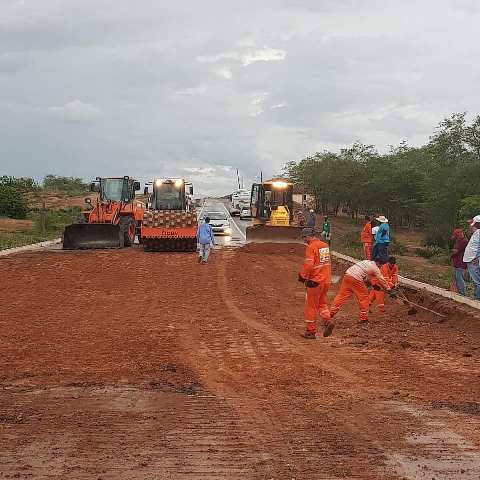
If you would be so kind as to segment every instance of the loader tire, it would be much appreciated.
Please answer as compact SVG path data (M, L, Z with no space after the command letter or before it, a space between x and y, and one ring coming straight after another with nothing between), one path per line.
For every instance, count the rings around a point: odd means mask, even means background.
M125 217L120 220L120 247L131 247L134 243L136 228L136 224L134 220L129 217Z

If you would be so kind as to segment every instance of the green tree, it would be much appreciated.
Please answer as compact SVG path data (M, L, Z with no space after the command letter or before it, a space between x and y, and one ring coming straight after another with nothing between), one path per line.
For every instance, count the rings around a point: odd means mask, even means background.
M477 209L476 200L480 183L480 115L469 124L465 113L455 113L441 122L427 144L420 147L411 147L404 141L384 154L379 154L373 145L357 143L338 152L324 151L286 165L284 172L296 185L302 186L315 197L318 210L336 212L345 207L354 217L361 213L382 213L389 217L393 224L410 226L425 225L427 243L446 247L451 230L468 211Z
M0 177L0 186L11 186L25 193L31 191L38 190L39 186L34 179L26 177L19 177L7 176L5 175Z
M480 214L480 195L472 195L466 197L462 199L460 209L458 213L458 219L461 226L463 226L464 221L472 219L475 216Z
M0 184L0 216L5 216L17 219L25 219L28 211L28 206L21 190L13 185L7 184Z
M83 179L77 177L73 177L59 176L50 174L44 177L43 183L43 187L48 190L56 192L67 193L80 193L88 190L88 184L84 183Z

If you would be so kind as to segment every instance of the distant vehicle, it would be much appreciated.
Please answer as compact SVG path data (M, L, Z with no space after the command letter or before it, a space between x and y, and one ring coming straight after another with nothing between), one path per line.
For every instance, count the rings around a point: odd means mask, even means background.
M240 189L233 192L231 196L232 197L230 209L230 215L239 215L242 207L250 205L250 190Z
M243 206L240 211L240 218L241 220L251 218L251 210L249 206Z
M213 212L204 212L202 216L202 222L206 217L210 217L210 224L212 227L214 234L223 235L231 235L231 227L226 213L222 212L217 212L211 211Z

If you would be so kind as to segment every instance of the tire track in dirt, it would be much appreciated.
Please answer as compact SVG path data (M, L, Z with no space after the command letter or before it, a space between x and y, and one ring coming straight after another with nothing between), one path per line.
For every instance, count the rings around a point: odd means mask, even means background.
M370 410L365 421L359 423L358 418L352 421L353 408L342 427L342 431L349 431L352 438L359 437L358 432L370 431L370 436L364 440L375 446L384 458L389 460L384 463L386 467L391 466L389 478L393 478L393 469L401 476L405 475L411 479L419 478L418 473L405 458L402 462L398 460L403 458L401 452L404 445L409 443L410 438L407 432L412 431L420 431L427 426L418 417L412 418L399 418L392 410L391 406L382 401L369 401ZM275 333L276 337L291 347L296 343L298 347L293 350L312 356L315 352L324 369L348 383L354 381L356 390L366 389L365 393L367 397L371 379L359 377L358 372L354 376L350 374L342 375L345 369L339 371L335 368L331 368L329 363L322 359L322 350L317 349L313 346L307 350L304 345L289 338L285 341L285 336L280 333ZM460 435L455 434L460 441L453 443L443 450L440 444L436 443L436 453L446 458L443 468L446 476L436 478L449 478L448 457L455 453L461 466L459 470L467 475L460 478L464 479L477 478L470 475L479 473L476 463L472 464L470 453L465 454L462 446L465 441ZM271 331L271 327L250 317L241 310L232 299L233 295L228 290L228 282L225 264L219 272L219 289L223 296L225 302L235 319L261 331L267 333ZM404 435L383 443L372 441L372 427L375 421L386 424L392 421L392 417L396 417L396 427L399 432L403 424ZM416 445L419 460L431 458L432 449L429 445L424 446L420 443ZM422 476L433 472L438 475L439 470L434 468L426 460L422 467ZM268 260L271 260L275 266L280 268L281 264L278 258L264 258L265 270L269 270ZM293 265L295 261L288 259L281 263ZM335 360L346 356L335 354ZM344 422L343 418L336 417L336 421ZM376 384L377 395L381 391ZM397 458L397 462L389 461L393 458ZM344 384L341 391L345 393ZM380 437L382 432L378 432Z
M333 418L324 417L323 421L315 420L316 414L310 410L304 402L294 398L295 390L288 392L288 384L286 392L284 387L281 393L269 391L269 395L275 395L275 402L271 402L265 398L265 393L262 388L256 390L250 389L247 406L244 397L230 397L240 411L244 410L245 417L258 417L258 421L263 423L264 432L262 444L270 444L277 455L277 473L284 475L289 467L297 472L301 471L305 478L335 478L346 473L340 466L346 464L352 448L360 448L357 446L370 444L369 455L384 457L380 448L367 440L366 433L369 429L363 424L359 425L335 415L334 424L340 423L345 440L343 447L338 446L338 430L327 427ZM232 383L242 382L241 374L249 374L242 369L246 368L258 371L257 378L268 365L280 365L284 362L289 364L304 363L306 358L311 357L311 352L302 344L275 331L270 327L244 314L234 303L228 290L226 271L227 261L218 265L217 274L218 288L223 302L231 314L229 330L234 325L234 332L221 331L221 338L206 338L201 341L199 352L201 356L208 354L232 364L229 372L233 372ZM323 360L321 369L326 371L330 379L352 382L353 377L343 369L332 367ZM381 463L373 467L369 461L362 466L362 461L357 459L355 463L355 471L360 472L364 468L370 471L378 469L378 476L374 475L370 478L384 478L384 473ZM265 424L265 417L252 412L270 411L277 421L272 425ZM303 376L294 380L305 387L306 380ZM235 372L235 362L241 362L242 372ZM352 439L359 439L356 447L349 446ZM323 398L321 392L316 392L319 398ZM304 465L311 465L311 469L306 469ZM326 467L325 455L329 456ZM220 333L216 327L213 331ZM337 478L348 478L343 475Z
M326 345L311 343L306 346L304 341L298 340L284 334L274 329L270 326L255 319L245 314L241 308L239 308L233 300L234 296L228 289L227 264L229 257L228 255L225 260L218 268L218 288L223 301L235 319L262 333L262 337L277 345L281 345L284 351L295 353L310 357L314 354L321 363L322 369L348 383L355 383L355 389L359 388L358 382L359 376L353 374L348 370L340 366L325 359L325 353Z

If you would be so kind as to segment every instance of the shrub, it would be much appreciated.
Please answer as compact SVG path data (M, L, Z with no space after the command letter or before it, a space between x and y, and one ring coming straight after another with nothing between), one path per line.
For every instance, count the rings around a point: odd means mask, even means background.
M430 258L430 262L437 265L450 265L450 256L444 251L442 251L442 253L437 254Z
M73 207L75 208L53 210L49 210L47 214L46 227L47 233L61 232L64 228L67 225L78 222L82 217L82 209L79 207ZM33 217L36 226L36 230L40 232L41 231L40 218L40 214L36 213Z
M415 253L416 255L427 259L431 259L433 257L443 255L445 254L445 250L443 248L433 245L425 245L427 246L417 248L415 249Z
M393 255L403 255L408 252L408 248L404 245L398 241L393 238L390 240L392 240L389 247L389 252Z
M0 184L0 216L5 216L17 219L22 219L26 218L28 207L27 203L21 191L21 190L10 184Z

